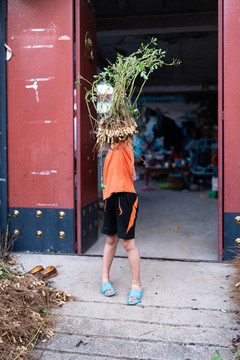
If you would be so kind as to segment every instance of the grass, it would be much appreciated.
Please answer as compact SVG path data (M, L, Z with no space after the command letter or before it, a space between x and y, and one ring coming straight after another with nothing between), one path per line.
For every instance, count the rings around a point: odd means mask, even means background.
M217 354L213 355L212 354L211 360L225 360L222 356L218 350L215 350L215 353ZM235 360L240 359L240 355L238 351L231 360Z

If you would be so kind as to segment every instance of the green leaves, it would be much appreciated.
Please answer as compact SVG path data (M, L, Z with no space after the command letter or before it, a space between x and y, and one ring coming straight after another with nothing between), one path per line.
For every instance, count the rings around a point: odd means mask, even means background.
M163 65L163 61L162 59L165 55L166 52L155 48L157 44L157 38L152 38L150 43L146 45L142 43L139 49L134 53L126 57L118 53L115 63L113 64L110 63L108 67L104 67L103 71L95 77L97 81L102 81L112 86L117 89L122 89L123 96L120 100L120 104L124 100L126 92L129 88L133 91L133 85L138 75L145 81L149 80L148 74L158 69L158 67ZM127 97L128 101L133 94L131 90ZM116 100L116 103L119 103L119 100ZM112 99L113 103L114 103L115 99Z
M212 360L225 360L221 355L219 351L217 350L215 350L215 351L217 355L218 356L214 356L213 355ZM233 360L239 358L240 354L238 352L236 354L235 352L235 356L231 359Z
M132 111L133 115L138 116L139 114L139 110L137 108Z
M136 70L139 72L142 72L144 69L144 65L141 63L140 62L137 66Z
M148 76L147 76L145 71L142 71L140 74L141 78L142 77L146 80L148 80Z
M139 114L139 110L137 108L129 107L129 112L133 114L134 116L138 116Z
M157 48L157 38L153 37L147 45L141 43L139 49L128 56L124 56L118 53L114 63L108 62L108 66L104 67L102 72L94 76L94 80L92 83L79 74L76 84L78 87L84 80L91 87L85 88L86 94L85 98L89 114L89 117L94 127L98 120L92 111L92 110L107 109L109 118L114 118L118 115L122 119L130 113L133 117L139 115L139 113L135 106L146 82L152 72L158 70L164 65L172 66L173 65L180 65L181 61L173 59L171 63L165 63L163 59L166 55L166 51L162 50L161 48ZM99 83L103 83L109 86L113 90L107 94L98 94L97 86ZM141 80L137 94L135 84L137 79ZM134 94L135 98L135 102L131 106L131 100Z
M7 266L5 266L5 265L1 260L0 262L0 278L13 280L13 276Z
M218 350L215 350L215 351L217 355L217 356L212 357L212 360L223 360Z
M169 66L181 64L179 60L173 59L171 63L165 63L163 60L167 52L157 47L157 38L153 37L147 45L141 43L140 47L134 52L128 56L124 56L118 53L115 62L112 63L107 60L108 64L100 73L93 76L93 81L91 82L79 74L76 83L78 87L82 82L86 82L85 94L85 98L90 120L93 128L96 132L96 145L99 150L101 174L101 188L106 190L107 186L103 184L103 150L118 140L122 141L120 137L116 140L110 126L116 119L120 119L121 126L126 119L132 121L136 124L134 118L139 116L139 111L136 107L137 102L145 84L152 72L158 70L164 65ZM99 84L103 85L104 91L99 91ZM133 95L135 99L134 103L131 102ZM138 87L135 85L138 80ZM96 116L97 111L100 117ZM109 136L108 130L112 134Z

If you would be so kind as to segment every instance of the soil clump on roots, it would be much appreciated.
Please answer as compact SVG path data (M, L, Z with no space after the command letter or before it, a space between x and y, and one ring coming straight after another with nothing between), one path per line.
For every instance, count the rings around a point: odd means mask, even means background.
M132 140L134 134L138 133L137 129L137 124L134 119L131 119L129 115L124 117L116 116L114 118L110 116L103 116L99 121L97 131L97 143L104 148L121 143L127 142L130 138Z

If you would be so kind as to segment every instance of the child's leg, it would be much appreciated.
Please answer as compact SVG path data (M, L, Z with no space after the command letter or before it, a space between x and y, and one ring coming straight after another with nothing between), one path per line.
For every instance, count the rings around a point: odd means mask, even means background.
M102 277L102 285L108 282L109 282L109 274L110 270L116 251L117 245L119 240L117 234L113 234L115 235L107 235L104 249L103 258ZM114 292L112 291L114 290L109 290L105 292L108 293Z
M131 288L134 289L141 291L142 287L140 279L140 259L141 261L139 249L137 247L135 241L135 239L126 240L122 239L122 244L127 253L131 271L132 277ZM128 300L132 301L136 300L135 298L131 298Z

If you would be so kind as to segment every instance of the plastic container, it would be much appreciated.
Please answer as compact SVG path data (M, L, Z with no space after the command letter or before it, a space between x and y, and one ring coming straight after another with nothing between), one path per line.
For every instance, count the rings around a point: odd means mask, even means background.
M169 174L168 179L168 181L169 189L174 190L182 190L184 187L184 181L181 175L182 174Z

